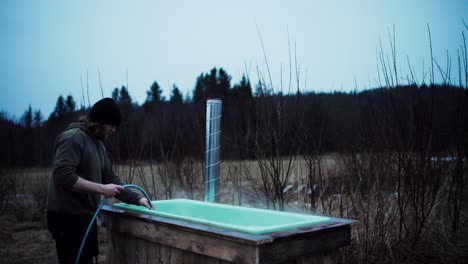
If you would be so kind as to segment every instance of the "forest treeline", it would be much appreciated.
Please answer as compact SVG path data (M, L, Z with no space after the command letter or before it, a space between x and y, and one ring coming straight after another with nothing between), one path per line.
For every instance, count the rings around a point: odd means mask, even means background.
M296 91L287 95L273 91L260 82L253 86L245 75L238 83L232 84L230 75L223 69L213 68L210 72L201 74L197 79L191 98L184 98L178 87L173 85L170 98L162 98L162 89L156 81L148 88L146 101L140 105L136 103L125 86L114 89L111 95L120 105L123 115L121 126L108 148L116 163L121 163L131 160L157 160L168 156L182 159L188 157L202 160L204 155L206 99L213 98L222 98L222 159L249 159L257 157L260 144L263 155L298 155L302 153L349 152L355 149L371 148L377 152L398 151L402 144L411 138L415 140L430 137L432 155L442 155L460 145L466 145L467 135L459 135L466 132L468 106L460 100L467 96L467 89L446 84L435 85L415 84L348 92L306 92ZM5 112L0 112L0 164L8 166L51 165L55 137L69 124L88 112L89 107L78 106L75 97L59 95L53 112L46 120L40 111L29 106L19 120L14 120ZM393 129L398 133L391 133L385 132ZM425 131L431 131L431 135L424 135Z

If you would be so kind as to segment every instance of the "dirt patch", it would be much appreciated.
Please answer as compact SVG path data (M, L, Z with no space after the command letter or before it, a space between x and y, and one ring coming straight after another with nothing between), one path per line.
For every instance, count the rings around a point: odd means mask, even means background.
M25 218L12 208L6 208L0 214L0 263L5 264L53 264L58 263L55 246L55 242L47 228L44 214L34 214L34 217L29 217ZM105 251L107 243L107 237L104 228L100 227L99 232L100 255L98 259L98 263L105 263ZM22 218L20 222L17 218Z

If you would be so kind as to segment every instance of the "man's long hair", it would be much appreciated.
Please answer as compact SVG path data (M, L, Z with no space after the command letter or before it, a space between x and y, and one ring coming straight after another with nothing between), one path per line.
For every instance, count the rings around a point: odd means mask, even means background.
M80 118L79 116L78 122L83 122L93 137L101 141L104 141L105 139L105 130L104 125L101 124L96 122L90 121L88 117L86 116L81 116Z

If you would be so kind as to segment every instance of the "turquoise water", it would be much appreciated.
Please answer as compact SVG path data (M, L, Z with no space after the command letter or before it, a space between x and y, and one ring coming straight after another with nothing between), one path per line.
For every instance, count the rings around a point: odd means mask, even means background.
M314 225L329 222L329 217L300 214L283 212L236 206L203 202L185 199L175 199L171 200L167 200L151 201L156 210L150 210L144 207L122 203L114 204L115 207L123 210L164 217L182 220L249 233L256 234L261 234L289 229Z

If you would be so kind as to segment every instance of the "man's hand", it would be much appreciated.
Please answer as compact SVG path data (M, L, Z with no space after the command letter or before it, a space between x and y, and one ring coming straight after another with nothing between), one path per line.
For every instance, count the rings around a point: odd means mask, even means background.
M119 193L125 189L123 186L114 184L101 184L86 180L80 177L78 179L72 187L72 190L76 192L90 192L97 193L103 195L107 198L111 198L119 194Z
M151 208L149 204L149 201L145 198L144 197L140 199L139 202L140 205L143 206L147 207L148 209L152 209Z
M102 184L101 187L100 193L106 197L107 198L112 198L120 193L121 190L122 192L125 188L123 186L114 184Z

